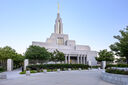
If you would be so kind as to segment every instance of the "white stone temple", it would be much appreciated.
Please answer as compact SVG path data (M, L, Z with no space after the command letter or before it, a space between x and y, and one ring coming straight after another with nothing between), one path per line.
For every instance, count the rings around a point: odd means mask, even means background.
M97 65L97 61L95 59L96 55L97 57L97 53L96 51L92 51L90 47L87 45L77 45L75 41L76 40L69 40L69 38L68 34L64 34L63 31L63 25L62 20L60 16L59 10L58 9L57 17L55 21L54 29L54 33L51 34L50 38L48 38L47 37L46 42L37 42L33 41L32 44L33 45L39 46L42 47L46 47L44 48L48 49L49 52L52 52L57 49L58 50L64 53L65 55L65 63L72 64L86 64L91 62L91 65Z

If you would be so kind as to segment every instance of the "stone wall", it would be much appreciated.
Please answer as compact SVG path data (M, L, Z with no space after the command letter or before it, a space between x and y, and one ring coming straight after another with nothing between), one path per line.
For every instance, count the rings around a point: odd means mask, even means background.
M128 85L128 76L126 75L113 74L104 72L102 72L101 77L102 80L112 83L118 85Z

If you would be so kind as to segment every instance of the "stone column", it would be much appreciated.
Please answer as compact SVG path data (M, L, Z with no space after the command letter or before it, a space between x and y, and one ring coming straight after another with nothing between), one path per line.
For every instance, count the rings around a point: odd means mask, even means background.
M13 69L13 63L12 59L8 59L7 62L7 71L12 71Z
M82 65L82 54L80 57L80 62Z
M79 54L77 57L77 64L79 64Z
M67 64L67 55L65 55L65 64Z
M83 64L85 64L85 58L86 56L84 54L83 60Z
M85 64L87 64L87 55L85 55Z
M24 62L24 70L26 70L26 68L29 64L29 60L27 59L25 59Z
M105 69L106 65L106 61L102 61L101 65L102 64L101 66L103 66L100 68Z
M70 64L70 55L68 55L68 64Z

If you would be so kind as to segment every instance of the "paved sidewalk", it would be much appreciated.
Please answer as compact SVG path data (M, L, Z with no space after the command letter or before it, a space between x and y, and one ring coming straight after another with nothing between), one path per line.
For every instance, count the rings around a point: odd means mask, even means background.
M6 80L0 80L0 85L115 85L113 84L112 84L102 81L100 78L101 71L97 70L86 70L82 71L68 71L58 72L60 73L56 72L42 73L31 74L33 75L29 76L28 76L16 74L14 73L19 71L16 71L12 72L12 74L8 72L9 75L12 75Z
M7 79L13 79L18 78L26 75L22 75L18 74L21 72L21 69L16 69L18 70L4 72L3 73L7 75Z

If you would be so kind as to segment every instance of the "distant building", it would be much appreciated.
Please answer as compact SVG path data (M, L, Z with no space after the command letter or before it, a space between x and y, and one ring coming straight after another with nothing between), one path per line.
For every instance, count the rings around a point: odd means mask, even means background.
M97 57L97 52L95 51L91 51L90 47L86 45L76 45L76 44L75 40L69 40L69 38L67 34L63 34L63 25L62 20L60 16L59 9L57 15L57 16L54 27L54 33L51 34L50 38L47 38L46 42L37 42L33 41L32 44L33 45L39 46L42 47L46 47L44 48L48 49L49 52L52 52L57 49L58 50L64 53L65 55L65 63L72 64L87 64L89 60L90 62L91 60L91 65L97 65L97 61L95 59L96 55Z

